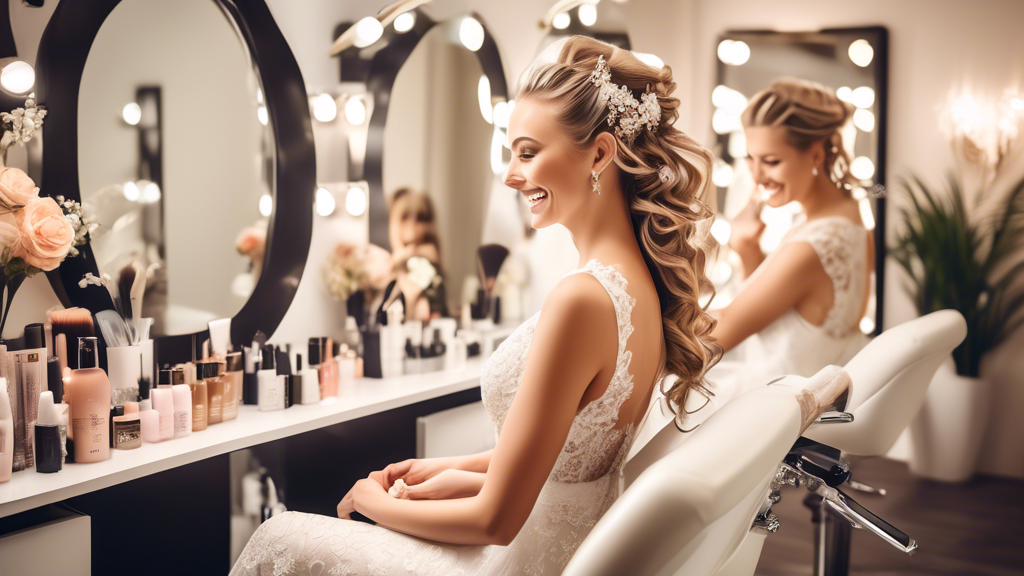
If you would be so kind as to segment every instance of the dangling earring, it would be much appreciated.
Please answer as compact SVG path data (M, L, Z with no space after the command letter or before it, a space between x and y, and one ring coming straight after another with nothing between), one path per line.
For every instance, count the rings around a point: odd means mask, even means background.
M599 175L596 171L592 171L591 173L592 187L593 191L600 195L601 193L601 185L599 181Z
M818 176L819 173L817 167L813 167L812 170L812 176Z

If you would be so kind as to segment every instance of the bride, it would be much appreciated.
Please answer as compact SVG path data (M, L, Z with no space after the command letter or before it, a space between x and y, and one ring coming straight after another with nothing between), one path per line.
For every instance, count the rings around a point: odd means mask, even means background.
M468 457L408 461L392 465L356 483L338 505L338 519L291 512L270 519L252 536L231 574L559 574L587 534L617 496L618 475L658 376L667 371L681 376L666 394L679 401L692 389L701 389L704 374L720 355L710 336L714 322L698 304L699 289L709 287L703 274L705 255L697 225L711 216L705 203L712 155L672 125L678 116L671 71L644 65L630 53L589 38L571 37L548 51L557 57L533 63L522 79L508 133L512 157L505 184L521 191L536 228L562 223L571 233L580 257L580 268L566 276L550 293L540 313L523 324L488 360L481 382L483 401L499 435L495 450ZM376 526L347 519L355 511L376 522Z

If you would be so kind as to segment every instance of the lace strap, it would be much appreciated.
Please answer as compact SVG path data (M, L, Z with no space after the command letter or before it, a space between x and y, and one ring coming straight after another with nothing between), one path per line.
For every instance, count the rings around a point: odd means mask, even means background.
M626 290L628 283L624 276L614 268L603 264L596 260L591 260L584 267L569 273L589 273L597 279L608 293L612 301L616 315L618 335L618 344L617 353L619 360L624 356L627 341L634 329L631 322L632 312L635 305L635 300Z

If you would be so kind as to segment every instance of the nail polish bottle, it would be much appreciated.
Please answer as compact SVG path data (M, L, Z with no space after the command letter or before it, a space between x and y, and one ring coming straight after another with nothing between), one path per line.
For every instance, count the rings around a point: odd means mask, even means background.
M108 459L110 455L109 435L110 385L106 374L98 365L98 343L96 337L79 337L78 369L72 370L69 383L66 387L65 396L70 396L70 414L72 433L74 440L74 462L83 463L96 462Z

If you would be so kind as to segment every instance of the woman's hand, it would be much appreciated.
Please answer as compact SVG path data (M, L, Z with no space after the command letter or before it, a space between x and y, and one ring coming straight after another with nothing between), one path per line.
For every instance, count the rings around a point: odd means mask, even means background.
M734 250L741 255L751 253L755 251L760 252L759 242L766 226L760 218L760 213L764 203L757 195L752 195L746 205L731 222L731 232L728 244Z
M337 507L338 517L342 519L351 519L349 515L356 510L356 500L365 501L367 497L372 497L380 493L386 494L387 488L382 488L383 478L383 471L377 471L371 473L367 478L357 481L351 490L342 498Z
M409 459L387 466L380 474L380 483L385 491L391 488L395 481L400 478L404 480L407 485L417 485L425 482L449 468L443 459Z
M419 484L408 484L405 489L404 497L413 500L440 500L471 497L476 495L481 491L486 474L460 470L448 469Z

